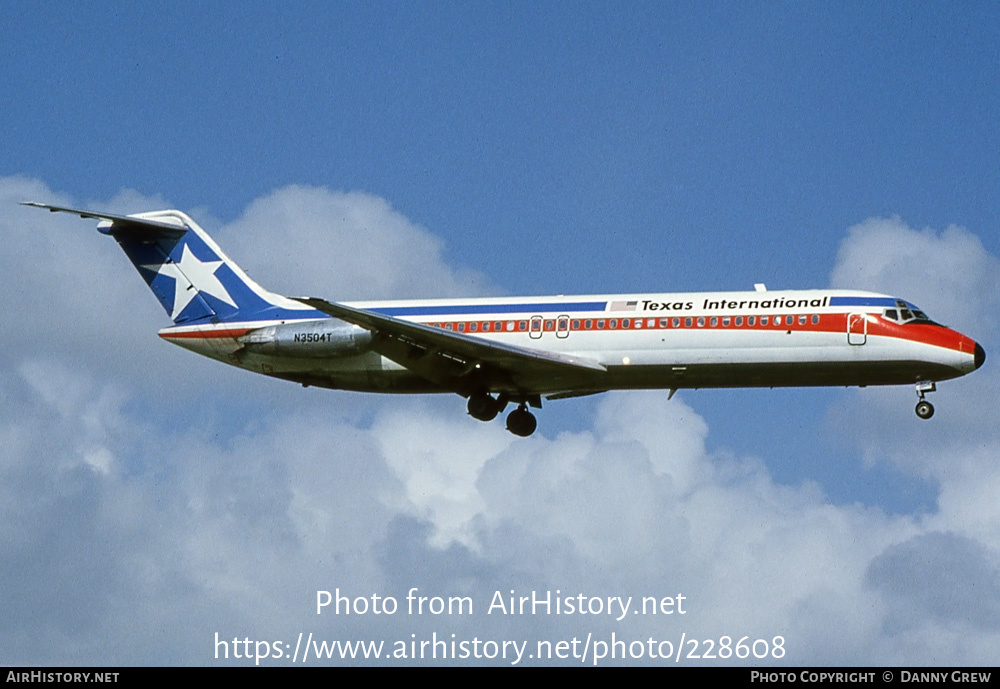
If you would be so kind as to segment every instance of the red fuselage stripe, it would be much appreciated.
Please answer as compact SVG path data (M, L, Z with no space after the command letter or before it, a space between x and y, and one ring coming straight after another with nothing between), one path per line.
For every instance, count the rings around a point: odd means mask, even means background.
M730 315L726 316L672 316L668 317L630 316L599 317L543 318L537 330L532 331L532 322L540 319L499 319L463 321L431 321L424 324L472 335L501 333L506 334L535 334L565 332L620 332L654 330L695 330L750 331L787 330L803 332L822 332L847 335L847 313L820 314L817 323L813 322L814 314L753 315L754 325L749 324L751 316ZM944 326L924 323L898 324L877 316L867 323L866 335L886 337L911 341L973 354L975 343L969 338ZM160 336L166 339L236 339L255 329L253 327L160 332ZM762 325L762 318L767 318L767 323ZM565 321L564 327L560 328L560 321ZM786 322L791 316L793 323Z

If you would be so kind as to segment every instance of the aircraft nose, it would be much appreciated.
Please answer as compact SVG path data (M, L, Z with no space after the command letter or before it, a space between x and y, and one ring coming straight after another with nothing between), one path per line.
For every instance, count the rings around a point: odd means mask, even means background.
M974 350L974 361L975 369L980 368L983 364L986 358L985 351L980 344L976 343Z

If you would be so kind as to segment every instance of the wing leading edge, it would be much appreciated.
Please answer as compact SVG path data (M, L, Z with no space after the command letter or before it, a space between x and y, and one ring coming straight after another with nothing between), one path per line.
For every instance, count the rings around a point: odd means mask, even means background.
M404 320L372 311L314 298L296 298L296 300L334 317L370 330L373 334L372 349L392 361L437 384L466 396L486 391L531 395L557 393L574 388L584 382L595 383L607 369L596 360L513 345Z

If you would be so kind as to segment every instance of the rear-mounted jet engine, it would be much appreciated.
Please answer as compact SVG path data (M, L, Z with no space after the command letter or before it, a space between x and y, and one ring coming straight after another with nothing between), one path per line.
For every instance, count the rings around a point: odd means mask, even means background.
M298 322L268 326L254 330L237 339L250 352L271 355L282 355L309 358L334 358L354 356L365 353L369 348L371 341L371 331L336 319L331 318L316 321Z

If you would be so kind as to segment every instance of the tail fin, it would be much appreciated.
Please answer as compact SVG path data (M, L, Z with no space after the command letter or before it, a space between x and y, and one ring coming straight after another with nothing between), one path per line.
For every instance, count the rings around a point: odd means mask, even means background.
M193 325L203 323L299 318L312 309L301 303L267 291L247 276L189 216L176 210L157 211L125 216L97 213L30 202L23 204L100 220L98 230L115 238L175 324Z

